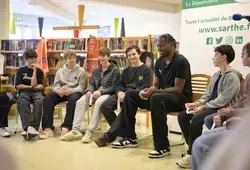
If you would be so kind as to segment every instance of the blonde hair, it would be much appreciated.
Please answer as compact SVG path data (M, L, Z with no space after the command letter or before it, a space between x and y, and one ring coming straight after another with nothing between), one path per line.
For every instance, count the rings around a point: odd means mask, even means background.
M76 52L69 50L68 50L64 52L64 60L67 60L67 58L72 56L76 56Z

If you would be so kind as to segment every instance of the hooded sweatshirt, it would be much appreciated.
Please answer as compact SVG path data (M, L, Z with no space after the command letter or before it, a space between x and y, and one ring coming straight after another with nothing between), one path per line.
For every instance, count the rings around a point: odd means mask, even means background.
M78 65L76 65L74 69L70 70L65 64L61 69L56 72L56 74L53 86L52 87L54 92L55 92L60 88L67 90L69 89L74 93L78 92L83 93L85 88L85 70Z
M216 82L220 76L221 72L219 71L214 74L212 78L211 82L205 92L200 99L195 102L197 106L200 106L205 105L206 108L215 108L219 109L223 107L229 107L233 105L238 100L241 88L240 79L242 78L242 74L236 70L231 68L230 69L222 74L217 87L217 96L215 99L211 100L213 91L215 87Z

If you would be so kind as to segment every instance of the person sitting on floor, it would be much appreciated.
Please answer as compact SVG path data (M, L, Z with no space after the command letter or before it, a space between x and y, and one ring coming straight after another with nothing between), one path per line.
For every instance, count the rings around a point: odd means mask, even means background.
M77 101L76 106L73 124L72 130L67 134L62 137L61 140L68 141L76 140L81 139L83 143L87 143L91 142L92 136L96 130L101 120L101 114L100 107L109 97L115 93L115 89L118 83L120 74L119 68L114 63L110 61L110 57L111 51L107 48L103 48L99 50L99 58L100 66L95 69L92 74L90 81L89 87L85 90L86 94ZM84 137L82 137L82 133L80 132L80 128L85 116L85 114L88 109L91 95L95 101L94 110L93 114Z
M125 94L130 90L135 90L139 91L146 88L150 87L152 84L152 73L148 67L140 61L139 57L141 53L139 47L135 45L133 45L129 47L125 51L129 65L129 66L125 68L122 72L118 85L116 89L116 93L108 98L101 106L100 109L108 123L111 126L116 119L117 117L116 113L114 112L118 107L118 111L120 109L117 105L117 104L121 106L124 100Z
M23 128L24 132L21 133L25 140L29 140L36 137L38 134L39 136L38 130L40 126L40 123L42 115L42 109L44 96L43 91L44 88L42 82L43 84L43 79L44 75L42 70L38 68L37 69L36 62L37 55L36 51L29 49L31 50L26 50L23 55L24 55L27 65L23 67L20 67L17 71L15 79L15 86L18 91L19 95L17 102L17 108L20 115ZM33 109L31 111L31 105L33 105Z
M239 99L232 107L224 108L218 110L219 115L211 115L205 118L205 125L209 127L207 128L211 128L211 119L213 119L212 124L215 123L216 127L221 127L206 132L201 136L195 140L195 141L192 148L192 169L195 170L200 170L203 164L211 151L215 146L222 138L223 136L227 135L228 131L227 131L225 126L221 126L225 123L223 123L233 117L242 117L242 113L244 113L248 111L247 109L243 110L243 108L245 108L250 107L250 73L248 73L244 84L244 88L241 92L240 98ZM242 50L241 57L242 55L242 62L244 66L250 67L250 43L246 43L248 44L245 44ZM227 122L226 122L227 125L229 123Z
M191 101L192 96L191 81L191 76L190 65L187 59L183 55L175 53L176 41L170 34L165 34L159 37L158 49L161 55L161 59L158 59L155 65L155 72L154 85L149 88L138 90L130 90L126 92L123 103L123 107L116 120L105 134L97 139L95 142L100 147L104 146L109 143L113 142L117 136L123 137L120 141L112 143L112 148L126 148L137 147L135 128L135 117L138 107L145 109L151 109L152 125L153 129L154 149L149 155L150 158L159 158L170 154L169 142L168 140L167 113L175 111L180 111L185 108L184 104Z
M46 139L53 136L53 131L55 128L53 125L53 119L54 107L58 104L64 101L68 101L66 109L66 115L63 124L61 125L62 129L61 137L68 133L72 128L73 119L75 110L76 102L80 99L85 88L85 70L79 66L76 62L76 53L72 51L66 51L64 54L64 59L66 63L63 67L56 72L54 83L52 88L54 92L48 95L44 99L43 108L43 112L42 127L43 131L40 135L40 139Z
M193 142L202 134L203 125L204 123L204 119L209 115L216 113L220 109L224 107L230 106L235 103L239 95L241 87L240 82L242 75L236 70L230 68L229 64L234 60L235 56L235 51L231 45L222 45L217 47L214 49L215 55L213 60L215 67L219 67L220 70L213 75L211 82L206 90L205 94L197 101L193 103L186 103L186 108L194 109L192 114L187 114L185 110L181 112L178 116L178 121L181 129L189 148L187 152L187 155L177 162L177 166L184 168L191 168L191 154Z

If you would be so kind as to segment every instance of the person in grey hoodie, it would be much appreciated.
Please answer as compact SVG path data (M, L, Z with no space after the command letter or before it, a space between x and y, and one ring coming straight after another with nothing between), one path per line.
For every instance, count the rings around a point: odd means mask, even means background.
M195 140L200 136L201 136L204 122L204 119L209 115L216 113L221 108L233 105L237 101L241 89L240 80L242 76L237 70L230 68L229 64L234 60L235 56L235 51L231 45L222 45L215 48L214 53L215 51L215 56L213 57L213 61L215 66L221 69L213 75L211 82L206 90L205 94L197 101L193 103L186 103L185 107L188 109L193 109L193 114L187 114L186 110L181 112L178 116L178 121L181 129L189 148L187 152L187 155L177 162L177 166L184 168L191 168L191 156L192 146Z
M109 98L109 96L115 94L115 89L117 85L119 80L120 74L119 68L114 63L109 60L111 52L109 48L101 48L99 51L99 58L100 66L94 70L91 78L89 87L85 90L86 94L78 100L76 106L75 113L72 130L67 134L60 139L66 141L78 140L82 138L83 143L90 143L92 139L92 135L96 130L101 120L101 115L102 113L100 109L101 105ZM80 128L89 105L91 98L95 99L95 103L93 115L90 121L86 132L84 136L82 137L82 133L80 132Z
M48 95L44 98L43 107L43 114L42 125L43 131L40 135L40 139L45 139L49 137L53 136L53 131L55 128L53 125L53 119L54 107L58 104L64 101L68 101L66 110L66 114L64 122L61 126L62 128L62 132L61 137L67 133L71 130L73 121L76 103L78 99L80 99L85 88L85 70L79 66L76 62L76 53L72 51L68 51L64 53L64 57L66 64L61 69L57 71L54 82L53 87L52 86L54 92Z
M237 124L242 124L242 121L229 121L227 120L234 119L237 117L242 119L243 116L245 120L244 114L248 114L249 110L250 102L250 73L248 73L245 80L244 87L241 92L239 100L232 106L218 110L218 115L215 116L213 115L208 116L205 120L205 123L209 129L212 123L206 124L206 119L212 119L216 126L216 128L209 131L204 132L194 143L192 149L192 170L200 170L202 166L206 160L211 158L211 155L215 149L219 149L216 146L222 141L224 136L230 136L231 134L228 129L234 129ZM250 67L250 42L243 46L242 53L242 62L244 66ZM240 141L239 138L233 138L238 142ZM226 154L227 156L232 157L232 154ZM218 152L212 156L217 157ZM228 143L230 141L226 141L222 144ZM227 150L232 150L230 146ZM223 153L228 151L221 150ZM214 161L220 164L218 160ZM235 157L233 161L234 161L238 158ZM240 168L233 168L236 169L242 169ZM244 150L244 147L240 148ZM242 157L237 160L241 160ZM208 169L214 169L213 167ZM243 135L243 136L249 136L247 135ZM232 151L235 152L235 149ZM226 169L228 169L229 165ZM227 159L229 158L224 158Z

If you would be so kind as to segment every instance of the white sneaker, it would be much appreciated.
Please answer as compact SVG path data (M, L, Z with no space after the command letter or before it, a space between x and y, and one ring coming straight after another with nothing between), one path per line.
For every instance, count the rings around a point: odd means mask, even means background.
M182 158L182 159L175 163L180 167L183 168L191 168L192 158L192 156L187 154L187 155Z
M62 142L63 141L67 141L80 140L82 137L83 136L82 133L76 130L71 130L70 132L61 137Z
M89 130L88 129L81 141L84 143L90 143L92 140L92 135L93 133Z
M5 137L10 137L12 135L4 128L0 128L0 136Z
M25 140L29 140L34 138L40 134L38 132L34 127L30 126L27 128L27 139Z

